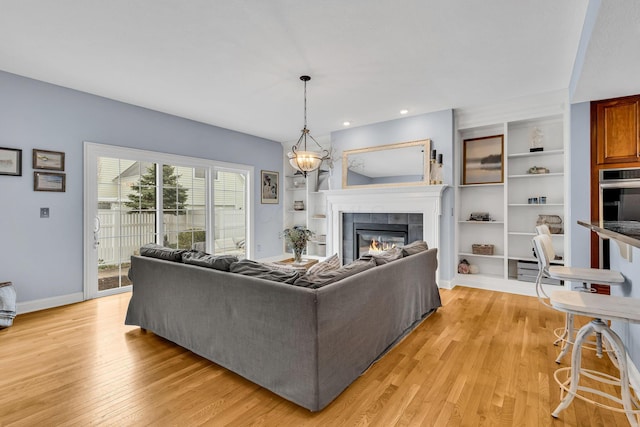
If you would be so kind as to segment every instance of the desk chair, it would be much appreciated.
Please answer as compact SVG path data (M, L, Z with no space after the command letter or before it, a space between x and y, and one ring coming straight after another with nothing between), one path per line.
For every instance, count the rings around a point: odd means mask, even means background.
M545 305L551 307L547 301L549 297L545 292L541 280L546 277L565 281L580 282L584 285L581 291L591 292L590 285L594 283L610 285L620 285L624 283L624 278L618 271L589 268L577 268L564 266L550 265L555 258L555 254L550 235L540 234L533 238L534 251L538 260L539 270L536 282L536 293L540 301ZM564 329L557 335L558 339L554 344L562 343L562 349L556 360L559 364L568 352L574 336L574 317L572 313L567 312ZM601 335L597 334L596 350L598 357L602 357L602 350Z

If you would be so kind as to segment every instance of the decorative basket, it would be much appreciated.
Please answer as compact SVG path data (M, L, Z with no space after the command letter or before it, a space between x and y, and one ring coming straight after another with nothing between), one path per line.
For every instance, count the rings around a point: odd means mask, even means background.
M472 253L478 255L493 255L494 251L494 245L490 244L472 244Z
M536 223L538 225L546 224L549 228L551 234L562 234L563 232L562 218L557 215L539 214Z

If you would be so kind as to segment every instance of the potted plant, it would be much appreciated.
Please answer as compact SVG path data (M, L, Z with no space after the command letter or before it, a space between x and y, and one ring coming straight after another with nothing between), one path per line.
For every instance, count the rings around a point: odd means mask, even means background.
M314 233L310 230L303 226L294 226L294 227L285 229L281 234L285 241L290 244L293 250L294 259L294 263L300 263L302 260L302 254L306 247L308 241L313 237Z

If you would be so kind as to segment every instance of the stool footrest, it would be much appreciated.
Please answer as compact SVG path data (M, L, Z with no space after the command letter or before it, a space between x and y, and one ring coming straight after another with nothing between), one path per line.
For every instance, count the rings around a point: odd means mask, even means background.
M557 328L553 330L554 336L558 339L554 342L555 346L556 344L562 342L566 343L570 345L573 345L575 341L575 335L570 338L566 338L564 334L565 328L561 327L562 328ZM597 346L597 342L595 339L584 342L581 346L584 349L595 351L598 350ZM602 352L613 352L613 350L604 346L603 347Z
M590 403L602 408L608 409L616 412L636 415L640 415L640 404L634 399L634 406L639 409L628 411L623 408L609 405L596 401L580 393L591 393L612 401L622 406L623 402L619 397L610 394L590 387L578 386L577 391L574 396L582 400ZM580 369L581 375L596 381L607 384L616 386L620 386L620 379L616 377L597 371L585 369ZM558 383L562 390L561 400L570 389L570 376L564 381L559 378L559 375L564 372L571 373L571 367L564 367L554 371L554 380ZM558 417L555 413L554 417Z

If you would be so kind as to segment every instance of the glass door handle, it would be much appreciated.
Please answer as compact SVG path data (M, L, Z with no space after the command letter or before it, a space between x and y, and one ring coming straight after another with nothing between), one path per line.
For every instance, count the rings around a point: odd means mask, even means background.
M100 243L99 241L100 221L97 215L94 219L93 238L94 240L93 245L94 249L97 249Z

